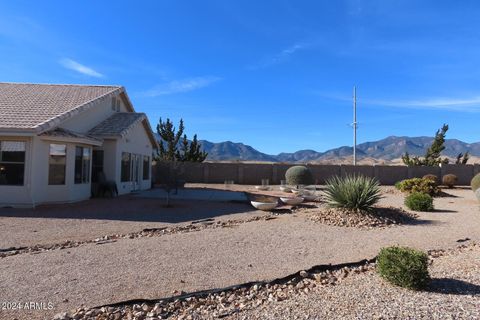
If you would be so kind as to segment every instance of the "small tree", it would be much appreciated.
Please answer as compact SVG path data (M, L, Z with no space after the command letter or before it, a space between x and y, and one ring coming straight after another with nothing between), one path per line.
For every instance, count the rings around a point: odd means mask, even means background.
M166 122L162 122L161 117L157 126L157 132L162 140L159 143L159 156L160 160L175 161L178 157L178 144L182 136L184 129L183 119L180 120L178 131L176 133L176 128L174 127L172 122L167 118Z
M455 164L460 165L458 164L465 165L466 165L469 159L469 153L468 151L464 153L466 154L459 153L456 159L456 160Z
M182 141L181 152L177 152L177 158L179 161L200 162L204 161L209 154L201 150L201 145L197 139L197 135L195 134L192 141L189 142L185 134Z
M420 165L427 166L437 166L441 164L446 164L450 161L447 158L441 159L440 154L445 149L445 145L444 147L446 133L449 128L447 124L444 124L441 129L437 130L434 140L431 146L427 150L425 155L423 159L418 157L419 156L411 157L407 152L401 157L405 165L412 166L416 166Z
M189 141L184 133L184 128L183 119L180 120L178 132L168 117L165 123L160 117L159 123L157 126L157 131L161 139L159 149L159 154L158 159L166 161L178 161L182 162L186 161L195 162L203 162L209 154L201 150L201 145L197 139L197 135L195 134L193 139L190 143Z

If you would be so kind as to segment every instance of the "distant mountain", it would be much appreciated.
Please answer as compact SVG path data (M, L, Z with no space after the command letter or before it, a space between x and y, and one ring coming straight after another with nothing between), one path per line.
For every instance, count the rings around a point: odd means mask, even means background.
M202 149L208 153L207 161L250 161L273 162L296 162L300 163L311 162L346 162L346 159L351 158L353 152L353 148L348 146L344 146L323 152L319 152L314 150L302 150L291 153L281 153L277 155L268 155L242 143L235 143L230 141L215 143L205 140L201 140ZM391 136L384 139L371 142L367 142L357 145L357 156L361 163L383 162L389 162L397 160L406 152L412 155L416 155L423 156L433 140L433 137L423 137ZM447 157L454 158L460 153L468 152L473 156L480 157L480 142L470 144L456 139L446 139L445 144L445 149L442 154Z
M215 160L219 161L226 160L257 161L274 162L278 161L276 157L268 154L262 153L251 147L242 143L234 143L230 141L223 142L219 143L213 143L205 140L201 140L200 142L203 150L207 152L208 154L207 160Z

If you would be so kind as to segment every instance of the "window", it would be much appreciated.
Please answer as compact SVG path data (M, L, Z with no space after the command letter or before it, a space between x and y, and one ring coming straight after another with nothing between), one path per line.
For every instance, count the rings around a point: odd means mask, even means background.
M123 152L122 154L121 167L121 182L127 182L131 181L131 154L129 153Z
M0 185L24 185L25 154L25 142L17 141L0 141Z
M148 180L150 177L150 157L148 156L144 156L143 159L143 180Z
M80 147L76 146L75 165L75 184L85 183L89 183L90 171L90 148Z
M95 182L99 182L99 173L104 171L103 170L104 152L103 150L93 150L92 157L92 182L97 183Z
M50 144L49 169L49 185L64 185L65 183L66 157L66 145L54 144Z

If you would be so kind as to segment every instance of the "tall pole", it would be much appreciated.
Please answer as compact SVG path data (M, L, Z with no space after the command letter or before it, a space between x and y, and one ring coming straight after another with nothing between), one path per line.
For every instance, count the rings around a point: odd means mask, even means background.
M356 102L356 86L354 86L353 89L353 132L354 130L353 136L354 140L353 147L353 165L356 166L356 155L357 135L357 121Z

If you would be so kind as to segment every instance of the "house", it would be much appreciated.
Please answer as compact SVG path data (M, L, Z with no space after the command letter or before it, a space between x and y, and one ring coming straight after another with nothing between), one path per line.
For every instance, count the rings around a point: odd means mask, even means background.
M0 206L33 207L39 204L76 202L90 198L93 184L98 181L99 176L115 181L120 194L151 188L151 165L153 152L157 145L146 115L142 113L136 113L124 87L118 86L35 84L12 83L0 83Z

